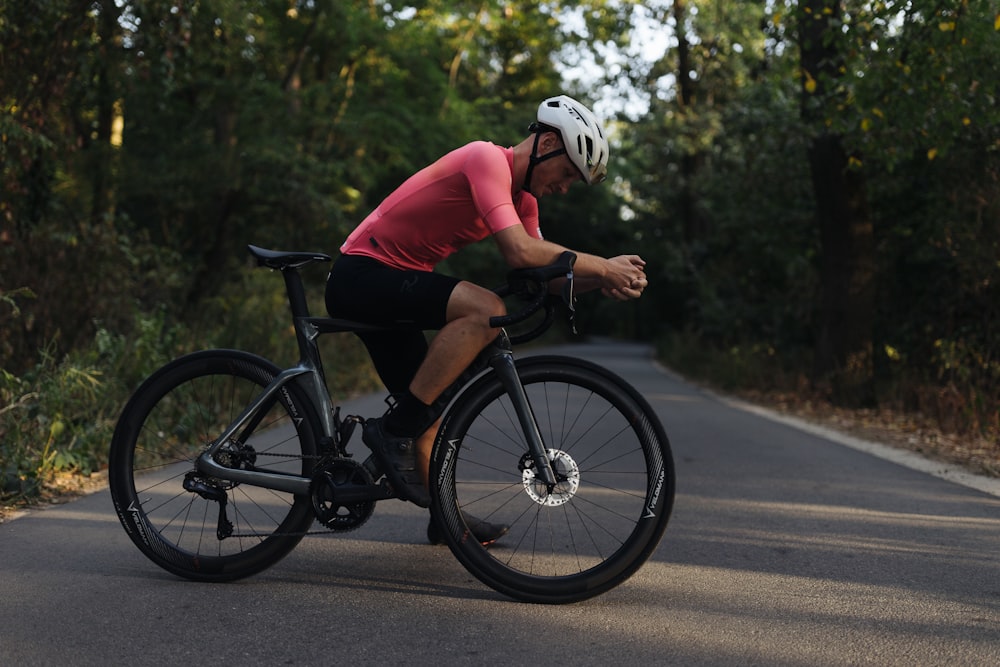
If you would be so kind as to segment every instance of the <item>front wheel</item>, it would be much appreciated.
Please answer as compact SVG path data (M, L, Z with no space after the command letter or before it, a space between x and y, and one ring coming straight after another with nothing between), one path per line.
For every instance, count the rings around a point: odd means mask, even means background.
M669 444L661 423L646 401L618 376L589 362L565 357L533 357L517 361L517 368L559 483L552 490L540 481L510 400L496 375L490 372L464 391L442 422L434 452L431 480L432 510L453 553L472 574L492 588L522 601L565 604L604 593L632 575L651 555L666 528L674 498L674 468ZM470 537L476 520L509 525L509 533L488 549Z
M166 365L142 384L127 404L115 429L109 457L109 488L119 519L138 548L155 563L178 576L204 581L230 581L254 574L279 561L297 544L314 519L309 498L213 478L196 472L194 461L221 434L279 373L279 369L260 357L239 351L214 350L187 355ZM316 450L313 413L297 387L290 383L214 456L225 466L309 476L314 466Z

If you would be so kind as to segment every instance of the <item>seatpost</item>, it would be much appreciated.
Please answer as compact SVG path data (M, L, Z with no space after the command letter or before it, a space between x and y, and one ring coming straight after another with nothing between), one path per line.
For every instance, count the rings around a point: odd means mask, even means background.
M309 310L305 294L304 285L300 274L296 267L289 266L282 269L282 273L285 283L293 318L309 317Z
M301 324L303 318L309 318L309 309L305 294L305 289L301 275L296 267L289 266L282 268L282 273L286 287L287 294L295 327L296 337L300 353L304 357L310 357L309 352L310 342Z

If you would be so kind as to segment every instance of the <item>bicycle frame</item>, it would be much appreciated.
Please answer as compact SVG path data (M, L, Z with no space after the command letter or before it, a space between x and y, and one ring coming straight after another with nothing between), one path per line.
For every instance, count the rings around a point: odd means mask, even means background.
M303 284L296 264L281 268L286 285L300 357L296 366L282 371L219 437L196 459L195 466L199 473L220 479L305 496L310 493L311 477L230 467L219 464L215 456L226 443L238 438L237 434L260 417L287 384L296 381L316 410L323 431L321 437L326 447L341 445L339 431L326 382L317 340L320 334L387 330L387 328L332 318L310 317ZM517 373L509 340L503 329L496 342L485 350L481 357L497 374L510 398L541 479L552 488L557 481L531 407ZM447 390L446 396L450 398L470 380L467 372ZM379 486L372 489L372 499L390 498L379 492ZM471 367L472 374L477 374L481 364Z

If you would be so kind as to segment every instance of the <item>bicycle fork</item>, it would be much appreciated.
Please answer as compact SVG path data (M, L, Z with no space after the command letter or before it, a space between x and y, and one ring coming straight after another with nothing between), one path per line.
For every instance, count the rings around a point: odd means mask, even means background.
M493 347L488 362L498 377L507 394L510 398L535 465L537 475L551 493L558 481L547 452L533 411L517 372L511 347L505 332L502 332Z

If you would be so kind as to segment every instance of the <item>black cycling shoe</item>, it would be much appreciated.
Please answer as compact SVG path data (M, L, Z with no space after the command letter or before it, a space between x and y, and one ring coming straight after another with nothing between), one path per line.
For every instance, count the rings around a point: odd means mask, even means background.
M382 418L368 419L364 424L362 440L370 448L382 465L384 471L398 497L425 508L430 506L430 497L416 464L416 447L414 439L394 436L385 431Z
M509 531L509 526L505 524L495 524L488 521L482 520L467 514L462 515L474 538L484 546L488 546L494 543ZM431 517L427 530L427 537L429 542L434 545L443 544L445 540L439 529L436 521Z

